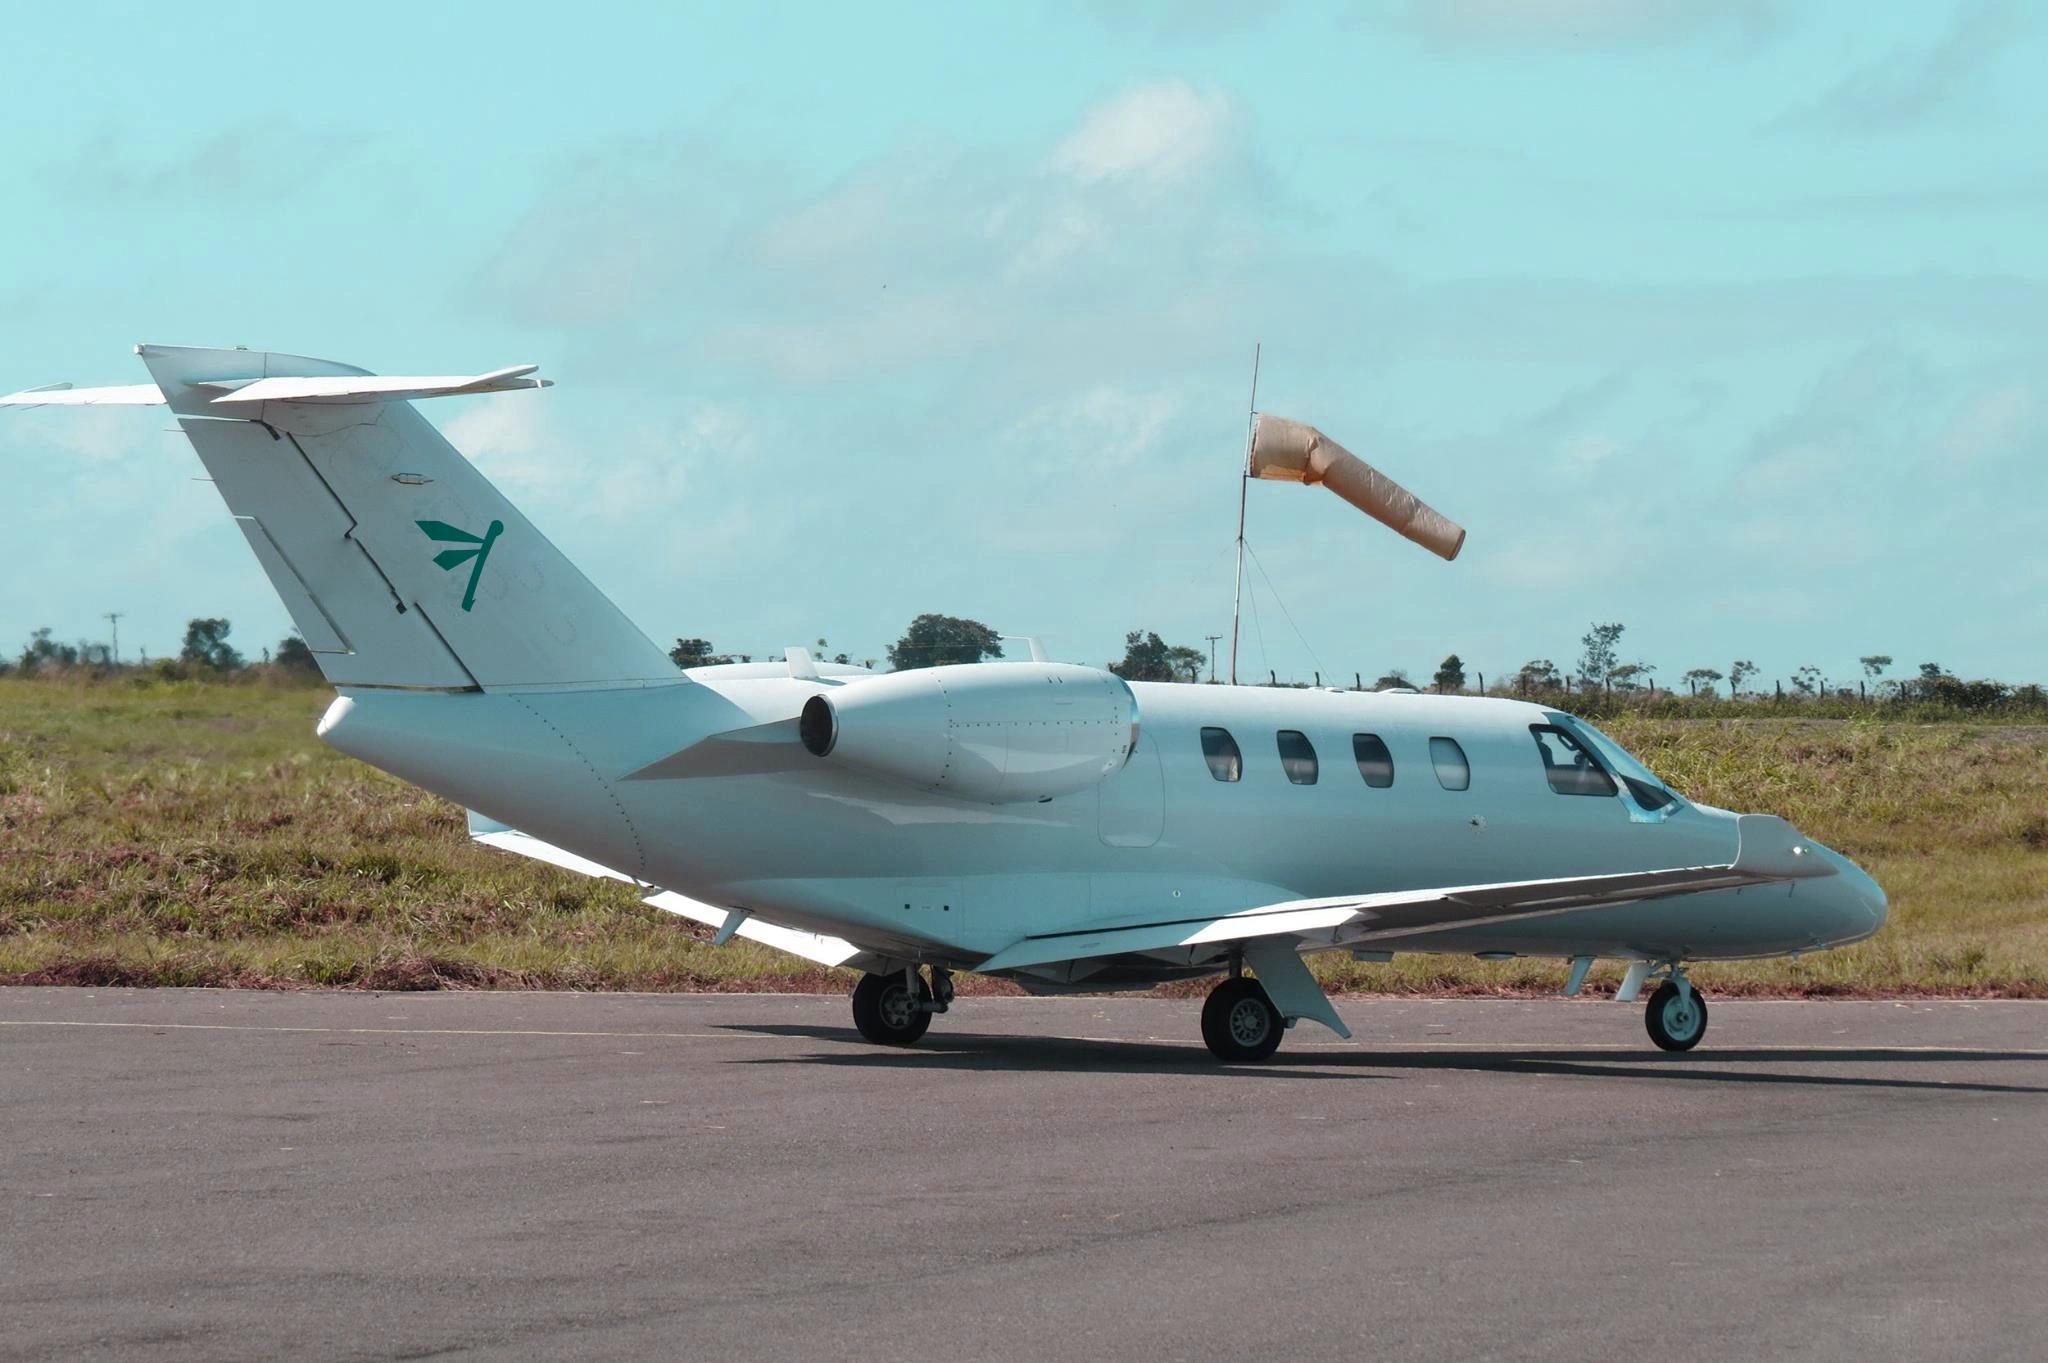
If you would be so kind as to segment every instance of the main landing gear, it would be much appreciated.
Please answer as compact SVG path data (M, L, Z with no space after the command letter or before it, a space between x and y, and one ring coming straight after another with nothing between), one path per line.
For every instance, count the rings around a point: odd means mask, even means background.
M901 970L864 974L852 994L852 1009L855 1025L864 1039L877 1044L905 1046L917 1042L928 1030L933 1014L947 1011L954 994L950 972L934 967L928 982L913 965Z
M1257 1063L1270 1058L1278 1048L1285 1030L1285 1021L1259 980L1235 975L1220 982L1209 994L1200 1016L1203 1037L1210 1050L1222 1061Z

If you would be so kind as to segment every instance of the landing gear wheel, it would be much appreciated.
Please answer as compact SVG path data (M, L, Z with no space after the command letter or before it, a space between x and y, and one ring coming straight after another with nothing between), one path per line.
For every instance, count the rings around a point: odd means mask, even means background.
M1227 1062L1261 1062L1275 1054L1284 1033L1284 1021L1261 984L1251 979L1239 977L1224 980L1209 994L1202 1011L1202 1033L1206 1044L1218 1058Z
M852 994L852 1011L856 1027L866 1040L878 1044L903 1046L913 1044L923 1036L929 1027L932 1015L928 1007L932 997L929 985L920 977L917 982L917 993L913 995L902 971L864 974Z
M1678 1052L1688 1051L1698 1044L1706 1031L1708 1020L1707 1003L1696 986L1690 989L1686 998L1682 998L1676 984L1667 980L1652 993L1646 1009L1646 1026L1651 1039L1662 1050Z

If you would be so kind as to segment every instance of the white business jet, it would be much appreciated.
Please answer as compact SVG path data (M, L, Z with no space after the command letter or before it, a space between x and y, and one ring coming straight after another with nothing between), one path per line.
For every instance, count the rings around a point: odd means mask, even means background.
M851 1000L858 1030L873 1043L912 1044L953 1001L953 971L983 971L1038 993L1117 990L1221 974L1201 1015L1204 1041L1224 1061L1263 1061L1301 1018L1351 1035L1302 958L1329 949L1381 961L1400 950L1559 958L1575 994L1596 958L1627 962L1620 998L1631 1001L1654 979L1646 1026L1659 1047L1691 1049L1708 1023L1688 962L1809 952L1869 937L1887 915L1884 892L1853 863L1769 814L1739 814L1691 803L1591 725L1553 709L1508 699L1127 682L1098 667L1032 660L876 674L788 650L786 661L678 669L414 409L418 399L545 387L530 364L474 376L378 377L340 363L251 351L140 346L149 385L35 390L0 399L11 406L165 403L174 412L337 696L317 729L336 748L466 806L476 841L581 872L633 882L651 903L736 936L863 973ZM1310 427L1261 417L1247 473L1326 485L1448 558L1464 533Z

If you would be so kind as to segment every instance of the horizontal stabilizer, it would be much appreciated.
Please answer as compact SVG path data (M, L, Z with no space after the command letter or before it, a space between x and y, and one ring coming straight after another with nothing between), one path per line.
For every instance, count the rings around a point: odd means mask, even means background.
M297 402L323 404L360 404L552 387L551 381L532 377L539 365L526 363L472 376L392 376L382 375L285 377L224 381L196 381L193 387L221 392L210 400L213 406L230 407L269 402Z
M0 396L0 405L23 407L60 406L137 406L162 405L166 398L155 384L126 385L78 388L68 383L60 383Z
M333 375L192 381L190 386L208 394L207 402L225 416L248 415L247 408L269 402L324 404L366 404L552 387L552 381L533 376L539 365L526 363L472 376L413 376ZM156 384L78 388L66 383L0 396L0 405L27 407L53 406L162 405L168 399Z

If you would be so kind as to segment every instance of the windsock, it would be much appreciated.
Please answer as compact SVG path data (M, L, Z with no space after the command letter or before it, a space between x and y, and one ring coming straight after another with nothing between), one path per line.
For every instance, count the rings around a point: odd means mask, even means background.
M1413 542L1448 560L1456 559L1465 538L1465 530L1316 429L1304 424L1263 413L1257 417L1248 470L1252 478L1326 485L1333 493Z

